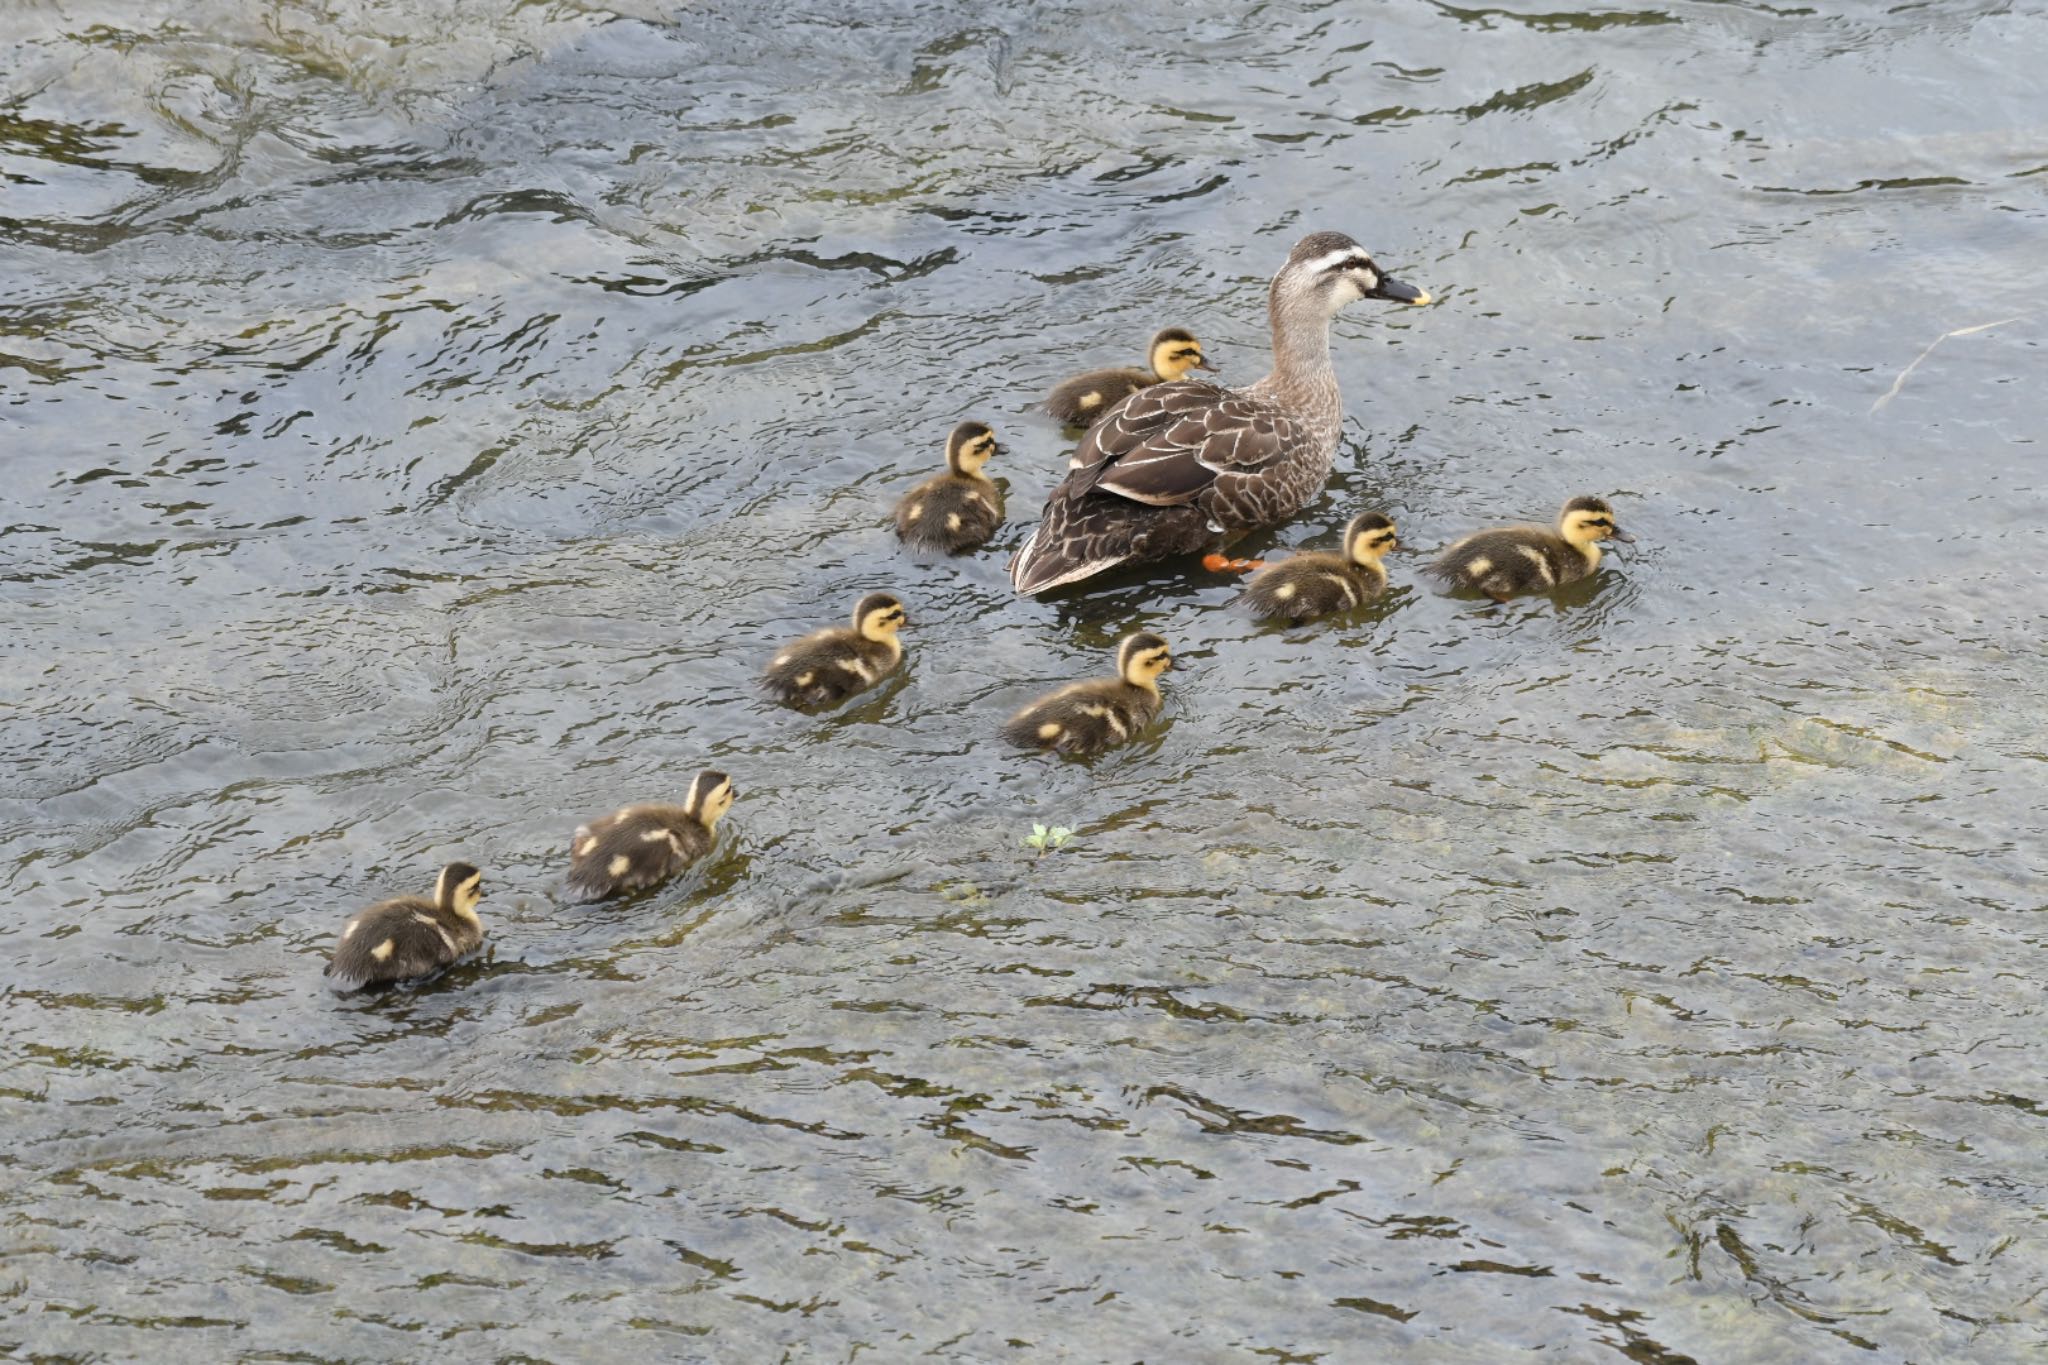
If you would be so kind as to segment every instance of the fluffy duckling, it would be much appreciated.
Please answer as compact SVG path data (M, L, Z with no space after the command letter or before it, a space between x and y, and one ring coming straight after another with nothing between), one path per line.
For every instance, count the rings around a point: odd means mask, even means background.
M737 795L728 775L707 769L696 776L682 806L663 804L632 805L578 827L571 838L571 867L566 880L567 891L578 901L592 901L658 884L682 872L713 848L717 824Z
M1003 738L1020 747L1090 755L1127 742L1155 720L1162 702L1156 679L1172 665L1171 647L1163 637L1142 630L1126 636L1117 647L1117 677L1074 683L1040 697L1016 713L1003 727Z
M1523 592L1544 591L1585 578L1596 569L1603 555L1598 542L1608 539L1630 544L1635 538L1617 525L1611 506L1599 497L1579 496L1564 503L1556 529L1530 524L1484 530L1461 538L1443 551L1427 570L1454 588L1477 590L1501 602Z
M1150 369L1108 368L1087 372L1060 383L1045 400L1044 409L1067 426L1085 426L1133 392L1154 384L1179 380L1191 369L1213 371L1216 367L1205 360L1199 341L1183 328L1166 328L1155 335L1148 351Z
M1344 533L1344 552L1299 553L1264 569L1252 579L1241 598L1259 618L1298 623L1354 608L1383 594L1388 579L1381 557L1398 546L1394 522L1381 513L1364 513L1352 519Z
M908 620L900 600L887 592L864 595L854 609L852 627L825 628L781 647L764 671L763 684L776 699L794 706L838 702L873 685L899 665L903 652L896 633Z
M895 511L896 534L903 543L954 554L984 544L1004 520L1003 494L982 471L989 459L1002 451L991 428L982 422L968 421L955 426L946 445L946 471L912 489L902 498Z
M482 871L466 862L450 862L441 870L433 898L403 895L367 907L347 921L324 973L332 990L345 995L372 986L382 986L419 980L457 963L480 948L485 928L475 909L483 896Z

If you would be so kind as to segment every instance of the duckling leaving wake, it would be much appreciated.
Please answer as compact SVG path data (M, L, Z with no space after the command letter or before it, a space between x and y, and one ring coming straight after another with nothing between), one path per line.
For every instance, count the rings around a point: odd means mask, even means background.
M889 593L870 593L855 606L852 627L825 628L782 647L763 671L763 686L780 701L794 705L832 704L874 685L898 666L903 652L896 634L908 620L901 602Z
M992 429L983 423L970 421L957 425L947 441L945 472L915 487L902 498L895 511L896 534L905 544L955 553L983 545L1001 524L1004 516L1003 494L982 470L991 457L1002 452Z
M1165 639L1149 632L1137 632L1123 638L1117 649L1118 677L1077 682L1040 697L1016 713L1003 727L1003 738L1018 747L1089 755L1127 742L1155 720L1162 702L1156 679L1172 665L1171 647Z
M571 841L571 867L565 885L576 900L591 901L652 886L676 876L706 854L714 845L716 827L737 796L729 776L707 769L696 776L682 806L649 803L629 806L576 828Z
M1473 533L1448 546L1426 570L1454 588L1480 591L1500 602L1527 591L1544 591L1585 578L1596 570L1603 556L1598 542L1608 539L1631 544L1635 538L1617 525L1612 508L1601 498L1580 495L1563 504L1557 529L1532 524L1496 528Z
M475 909L483 896L482 871L466 862L450 862L441 870L433 899L405 895L372 905L347 921L324 973L332 990L344 994L370 987L413 982L432 975L466 958L481 946L485 928Z
M1381 513L1364 513L1354 518L1345 529L1343 553L1300 553L1264 569L1252 580L1241 598L1259 618L1301 622L1355 608L1383 594L1388 580L1381 558L1399 545L1393 521Z

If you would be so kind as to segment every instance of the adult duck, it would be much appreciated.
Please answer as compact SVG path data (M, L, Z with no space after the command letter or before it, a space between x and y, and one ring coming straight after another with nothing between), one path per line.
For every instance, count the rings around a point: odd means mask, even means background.
M1209 550L1209 568L1238 567L1213 552L1237 534L1281 523L1317 495L1330 474L1342 421L1342 402L1329 353L1328 322L1343 307L1367 297L1416 306L1430 301L1427 293L1383 274L1364 249L1344 233L1320 232L1301 239L1271 282L1268 305L1275 362L1269 374L1245 389L1229 389L1189 379L1143 387L1103 414L1084 437L1034 531L1010 561L1013 590L1032 596L1115 567Z

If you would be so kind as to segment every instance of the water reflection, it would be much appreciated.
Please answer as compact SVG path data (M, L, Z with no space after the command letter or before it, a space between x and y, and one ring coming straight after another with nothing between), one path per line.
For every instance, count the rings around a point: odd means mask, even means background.
M1226 15L789 11L435 13L403 5L304 13L66 2L13 16L0 111L0 380L14 481L1 525L0 788L12 1227L0 1341L27 1353L217 1360L233 1355L615 1355L1353 1359L1362 1351L1492 1360L1524 1350L1667 1361L2004 1358L2024 1350L2038 1257L2038 946L2037 501L2019 452L2041 426L2026 322L1945 342L1874 416L1872 401L1938 335L2031 309L2035 88L2008 56L2043 40L2039 17L1961 2L1891 16L1724 5L1581 13L1319 7ZM1353 621L1271 630L1230 609L1233 581L1147 572L1041 603L1008 595L998 553L951 563L899 555L884 516L960 417L997 425L1013 517L1028 519L1067 448L1028 408L1053 380L1181 320L1241 383L1264 359L1263 280L1290 240L1343 226L1438 293L1435 309L1338 324L1350 424L1327 497L1247 551L1326 545L1355 509L1387 510L1416 549L1598 489L1643 536L1585 585L1500 607L1433 595L1397 555L1390 598ZM458 855L490 868L489 954L421 991L335 1005L317 971L344 914ZM671 887L592 910L553 894L578 813L675 794L707 762L745 788L717 853ZM1008 754L992 727L1038 685L1095 673L1119 633L1142 625L1177 643L1163 724L1142 744L1085 764ZM901 683L820 719L781 713L753 689L761 653L873 587L901 592L918 622ZM1055 853L1023 845L1033 821L1076 831Z

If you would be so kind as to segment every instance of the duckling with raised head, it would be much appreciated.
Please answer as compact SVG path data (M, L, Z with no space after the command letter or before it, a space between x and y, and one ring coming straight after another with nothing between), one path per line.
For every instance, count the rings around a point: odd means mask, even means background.
M623 807L612 814L579 826L571 837L571 867L565 885L572 898L589 902L655 885L686 870L713 847L718 822L732 805L736 792L727 774L707 769L696 776L682 805L646 803Z
M1332 470L1344 412L1329 347L1330 320L1340 309L1367 297L1417 306L1429 302L1427 293L1386 275L1358 243L1339 232L1317 232L1300 240L1269 285L1268 300L1274 355L1273 371L1246 389L1225 389L1193 378L1147 386L1105 411L1083 437L1038 523L1009 563L1013 589L1032 596L1125 565L1208 552L1203 564L1219 570L1251 567L1220 555L1231 537L1282 523L1321 492Z
M1002 736L1012 744L1026 748L1077 754L1094 754L1130 741L1154 721L1163 702L1156 679L1173 665L1171 647L1163 637L1142 630L1126 636L1117 648L1117 677L1074 683L1042 696L1017 712L1003 727Z
M825 628L781 647L764 671L763 684L772 695L786 704L808 705L838 702L869 687L898 667L903 651L896 634L908 620L901 602L892 594L876 592L862 597L854 609L852 627Z
M1044 409L1067 426L1086 426L1130 394L1154 384L1177 381L1193 368L1212 372L1216 367L1205 360L1200 342L1184 328L1167 328L1155 334L1148 351L1148 369L1125 367L1100 369L1077 375L1056 385L1044 404Z
M330 989L345 995L369 987L407 983L428 977L466 958L481 946L485 928L475 909L483 895L482 872L471 864L453 861L442 868L433 897L403 896L381 901L347 920L325 971Z
M1594 572L1603 557L1599 542L1608 539L1630 544L1635 538L1618 526L1611 506L1600 498L1580 495L1563 504L1556 529L1530 524L1488 529L1464 537L1443 550L1427 570L1455 589L1475 590L1503 602L1520 593L1547 590L1585 578Z
M910 545L953 553L983 545L1001 524L1005 513L1002 493L982 470L991 457L1002 452L992 429L982 422L966 421L955 427L947 441L944 472L911 489L900 501L894 513L898 539Z
M1342 553L1321 552L1297 554L1264 568L1251 580L1241 599L1259 618L1299 623L1357 607L1383 594L1388 580L1381 558L1398 545L1393 521L1381 513L1363 513L1346 525Z

